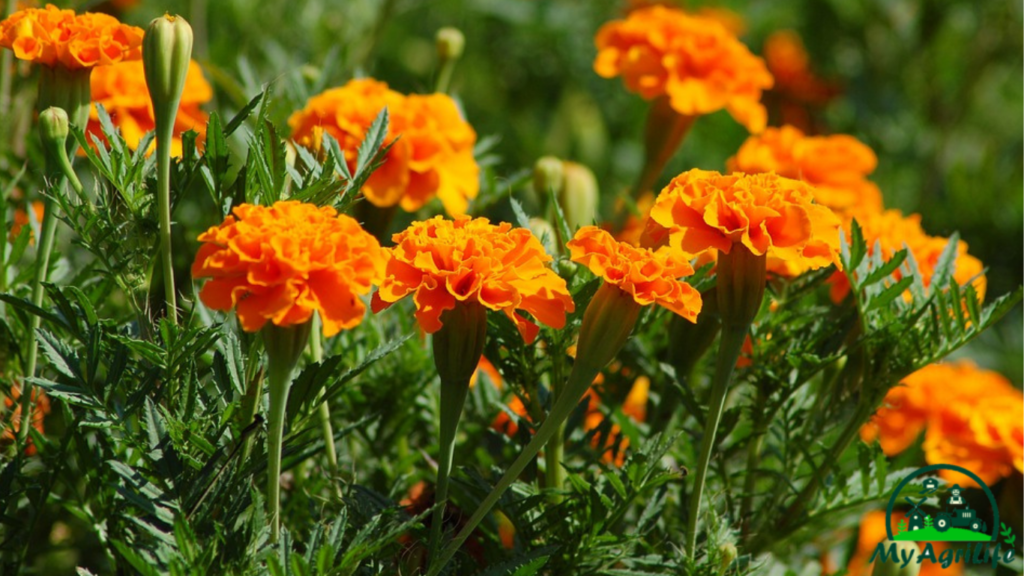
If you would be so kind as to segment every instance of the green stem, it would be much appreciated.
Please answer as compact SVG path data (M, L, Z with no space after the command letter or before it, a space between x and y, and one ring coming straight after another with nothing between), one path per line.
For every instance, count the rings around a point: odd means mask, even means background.
M49 195L44 202L44 213L40 228L40 237L37 246L36 268L32 286L31 301L34 306L41 308L44 290L43 285L47 280L50 258L55 244L57 219L56 212L56 203ZM32 400L33 384L28 378L34 377L38 360L38 330L41 324L41 316L33 315L30 322L31 341L28 352L25 373L26 379L22 381L21 395L22 417L19 432L19 449L25 445L32 420ZM62 177L58 183L58 187L65 187L65 181Z
M280 481L282 458L284 420L286 416L287 397L291 382L292 366L280 364L271 360L267 376L269 383L270 407L268 418L268 478L267 491L271 528L271 542L277 542L280 535Z
M737 327L722 327L721 338L707 420L705 426L694 484L690 499L686 545L686 551L689 558L695 559L697 528L700 515L700 506L705 486L711 453L715 445L718 426L720 422L732 373L750 326Z
M330 410L329 402L324 395L324 390L321 390L320 395L322 401L318 409L322 435L325 443L325 450L327 458L329 471L335 480L339 477L339 467ZM319 318L314 318L310 339L310 351L313 362L320 363L323 357L322 342L322 333ZM340 500L341 493L335 484L335 492Z
M600 368L588 368L578 362L569 377L567 384L563 392L555 403L541 427L522 452L508 469L460 531L443 551L436 561L431 564L428 576L436 576L451 559L476 527L491 510L504 493L526 468L536 455L563 425L599 372Z
M545 475L545 485L549 489L558 491L562 489L564 478L564 471L562 465L562 461L565 431L565 423L563 422L558 428L552 436L545 449L545 462L546 466ZM556 504L560 502L562 498L559 494L552 494L548 501Z
M740 520L745 533L749 530L753 499L753 493L756 488L757 470L760 464L761 452L765 435L765 431L761 429L759 424L755 423L754 437L748 445L748 451L743 493L741 504Z
M437 82L435 88L435 92L441 94L447 94L449 90L452 77L456 61L455 59L446 59L442 65L439 72Z
M167 316L171 319L172 323L177 324L177 310L171 239L170 173L171 158L170 151L173 125L169 125L158 130L157 141L158 182L157 183L159 219L160 228L159 233L161 255L163 268L166 309Z
M450 475L452 467L457 429L469 387L469 378L456 380L443 379L441 383L439 430L439 450L437 480L435 490L435 508L432 515L428 550L433 554L438 548L443 529L444 517L448 496Z

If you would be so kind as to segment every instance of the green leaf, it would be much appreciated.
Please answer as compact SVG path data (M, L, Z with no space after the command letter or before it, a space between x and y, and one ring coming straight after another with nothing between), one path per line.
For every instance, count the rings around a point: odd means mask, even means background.
M558 550L558 546L546 546L517 556L509 560L491 567L477 574L477 576L532 576L536 574L546 565L548 561Z

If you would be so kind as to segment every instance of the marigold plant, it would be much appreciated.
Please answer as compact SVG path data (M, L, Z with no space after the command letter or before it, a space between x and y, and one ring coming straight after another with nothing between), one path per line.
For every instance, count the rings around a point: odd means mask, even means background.
M241 326L246 331L257 331L269 321L281 327L306 323L315 311L320 313L325 337L360 324L365 312L365 306L359 296L368 295L372 287L383 278L386 256L376 239L364 231L355 220L329 207L320 207L295 201L282 201L268 207L243 204L235 207L222 224L211 228L199 236L201 244L191 270L194 278L209 278L199 293L203 303L215 310L236 309Z
M106 14L92 13L77 14L72 10L62 10L48 3L45 8L27 8L14 13L0 24L0 46L11 49L17 58L49 66L59 66L69 69L80 69L113 64L123 61L138 60L141 54L143 31L139 28L121 23L115 18Z
M441 328L441 313L455 307L458 302L474 301L490 310L503 312L515 323L525 341L532 342L540 329L535 323L520 315L517 310L526 311L537 321L555 328L564 326L566 313L575 309L564 280L546 266L551 259L537 238L528 229L512 227L509 223L492 224L485 218L461 217L451 221L439 216L426 221L413 223L407 230L394 235L384 279L373 299L374 312L380 311L411 294L416 305L416 317L425 333L435 333Z
M141 61L130 61L97 68L91 75L91 94L93 103L86 132L104 142L105 138L100 125L97 104L102 105L121 134L130 149L135 150L146 133L155 129L155 120ZM192 61L189 66L184 89L175 122L171 153L175 157L180 157L182 153L181 135L191 129L198 133L197 142L201 143L205 137L208 116L201 108L213 98L213 91L197 62Z
M663 6L657 5L632 11L625 19L607 23L598 31L595 40L598 51L593 70L606 79L621 75L627 87L647 100L666 95L677 113L689 116L707 114L724 109L752 132L763 131L767 119L766 112L760 101L762 91L772 86L772 78L761 59L755 56L720 23L714 19L690 14Z
M389 89L385 83L370 79L355 79L341 87L328 90L310 99L304 108L292 114L288 121L294 141L308 148L319 149L324 132L337 139L347 161L354 167L358 147L374 119L386 107L389 113L389 126L387 140L391 147L382 165L370 177L361 191L367 200L378 207L400 206L405 211L415 211L436 196L451 216L465 214L470 199L477 197L479 168L472 153L477 134L463 118L454 101L444 94L404 95Z

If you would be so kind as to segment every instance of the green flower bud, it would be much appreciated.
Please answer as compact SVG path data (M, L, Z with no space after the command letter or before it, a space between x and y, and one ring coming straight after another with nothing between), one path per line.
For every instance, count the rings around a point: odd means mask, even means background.
M535 237L542 242L546 251L550 254L554 254L559 251L557 246L558 242L558 238L555 230L551 224L545 219L535 217L529 219L529 228Z
M871 576L916 576L920 573L921 566L918 562L919 549L915 543L907 541L896 541L886 540L882 544L887 550L894 545L897 552L896 557L884 561L880 558L876 558ZM909 563L904 564L904 555L909 558L912 558Z
M55 147L64 148L69 132L69 120L67 114L62 108L54 107L50 107L39 114L39 122L40 136L45 150L48 152Z
M166 130L168 139L175 120L191 58L193 39L192 29L186 20L178 16L165 15L152 21L146 31L143 42L143 60L145 76L153 107L158 139Z
M575 230L583 226L593 224L597 215L598 208L599 192L596 178L592 171L584 165L572 162L563 162L563 184L557 195L558 202L563 212L570 229Z
M561 159L551 156L544 156L537 160L534 166L533 175L533 182L535 190L541 198L546 198L549 190L551 190L557 195L561 189L564 181L563 162Z
M463 34L459 29L452 27L445 27L438 30L435 37L438 56L441 61L456 60L460 58L463 52L465 44L465 38Z
M719 549L719 574L725 574L726 571L732 563L738 556L738 551L736 545L730 542L720 544Z
M63 110L68 122L84 130L88 121L91 101L91 89L90 85L91 67L79 70L69 70L59 67L40 66L40 70L37 109L41 111L51 107ZM67 139L66 145L69 155L73 155L74 151L77 147L77 139Z

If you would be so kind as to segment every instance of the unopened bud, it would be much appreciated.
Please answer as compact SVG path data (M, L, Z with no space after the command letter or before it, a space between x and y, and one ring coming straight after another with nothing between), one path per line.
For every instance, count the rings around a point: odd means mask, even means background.
M719 575L724 574L731 564L738 556L738 551L736 545L730 542L719 545Z
M558 202L563 212L570 229L575 230L583 226L593 224L597 216L599 193L596 177L591 170L584 165L572 162L563 162L563 185L557 195Z
M537 239L541 241L547 253L554 254L560 252L557 248L558 240L554 227L545 219L535 217L529 219L529 229Z
M465 39L464 35L459 29L452 27L445 27L438 30L435 38L439 58L443 61L456 60L460 58L463 52L465 44Z
M187 21L179 16L164 15L152 21L146 31L143 41L143 60L145 77L153 107L158 139L163 131L170 131L173 127L190 63L193 41L193 32Z
M537 160L534 166L533 175L533 182L535 190L542 198L546 198L549 190L553 191L556 195L561 190L564 178L563 161L557 157L551 156L544 156Z
M45 150L49 150L57 147L64 148L69 132L69 121L67 113L61 108L55 107L50 107L39 114L39 124L40 136Z

